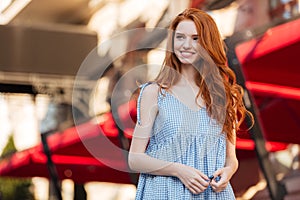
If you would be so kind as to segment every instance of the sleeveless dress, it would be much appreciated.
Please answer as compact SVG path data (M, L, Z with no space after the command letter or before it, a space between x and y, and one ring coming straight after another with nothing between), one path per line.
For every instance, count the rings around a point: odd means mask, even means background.
M152 133L145 153L155 158L171 162L176 162L191 166L199 170L208 176L212 175L217 169L224 167L226 155L226 138L222 131L221 127L213 120L209 117L205 108L202 108L196 111L191 109L170 93L163 89L158 95L158 112L152 129ZM216 200L230 200L235 199L234 193L230 184L222 191L218 193L214 192L210 186L203 192L199 194L192 194L177 177L152 175L151 174L141 173L139 178L136 196L136 200L187 200L191 199ZM144 88L151 83L146 83L141 86L140 94L137 103L137 123L140 123L140 104Z

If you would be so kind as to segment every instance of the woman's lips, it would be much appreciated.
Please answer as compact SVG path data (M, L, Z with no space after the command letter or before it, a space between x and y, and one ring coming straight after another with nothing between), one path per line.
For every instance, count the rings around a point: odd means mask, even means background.
M180 52L183 57L187 58L192 56L196 53L192 52L186 51L182 51Z

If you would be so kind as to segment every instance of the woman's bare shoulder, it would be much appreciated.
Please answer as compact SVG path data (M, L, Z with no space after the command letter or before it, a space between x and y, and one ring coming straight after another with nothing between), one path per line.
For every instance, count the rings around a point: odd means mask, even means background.
M143 91L143 95L145 94L152 95L156 94L156 96L159 90L159 86L157 83L153 82L150 82L152 83L149 83L145 86Z
M142 92L141 97L142 101L149 105L150 104L157 104L157 100L159 89L159 88L158 84L154 83L149 83L151 84L147 84L140 92Z

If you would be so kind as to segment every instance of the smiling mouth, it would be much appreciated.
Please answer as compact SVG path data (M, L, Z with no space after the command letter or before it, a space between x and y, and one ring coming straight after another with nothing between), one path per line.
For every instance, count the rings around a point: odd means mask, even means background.
M180 51L181 55L184 57L189 57L195 54L194 52L184 51Z

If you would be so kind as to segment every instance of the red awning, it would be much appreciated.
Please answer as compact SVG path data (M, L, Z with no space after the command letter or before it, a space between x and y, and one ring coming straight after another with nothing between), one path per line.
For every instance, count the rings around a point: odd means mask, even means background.
M98 159L91 157L77 156L61 155L57 155L52 155L52 159L55 165L60 179L71 179L77 183L83 183L93 181L111 182L118 183L132 183L130 179L129 174L108 167L102 163ZM0 167L0 176L17 177L44 177L49 178L49 173L46 165L47 161L45 154L39 152L34 148L28 150L14 154L10 159L5 160L1 162ZM123 164L121 160L119 164Z
M101 121L97 123L92 122L88 122L75 127L72 127L62 132L58 132L49 136L47 141L52 155L52 159L57 169L58 173L60 179L72 179L76 182L81 183L92 181L96 181L120 183L133 183L130 177L126 156L120 147L121 146L118 137L118 131L115 126L111 113L103 115ZM11 158L0 161L0 176L21 177L50 177L46 166L47 160L41 143L33 148L15 153Z
M269 29L265 34L255 39L242 43L236 47L236 53L239 60L246 79L246 86L252 94L259 110L259 116L261 120L266 139L270 141L274 141L300 144L300 125L299 121L300 117L300 64L299 60L300 44L300 18Z

